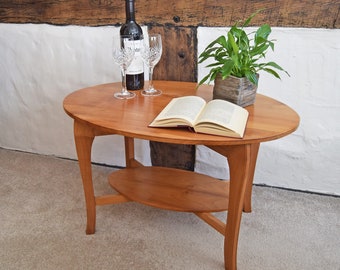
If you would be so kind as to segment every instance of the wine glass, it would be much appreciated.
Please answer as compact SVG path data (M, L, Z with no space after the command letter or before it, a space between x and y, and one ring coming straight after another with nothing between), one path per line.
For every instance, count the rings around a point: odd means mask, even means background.
M161 57L162 53L162 42L161 35L159 34L153 34L149 35L144 38L144 42L141 48L141 54L142 58L146 65L149 69L149 84L148 88L143 90L141 94L145 96L156 96L161 95L162 91L160 90L155 89L153 85L153 70L156 65L159 61Z
M137 94L127 91L126 84L126 70L127 68L131 63L134 57L135 52L133 35L126 35L128 36L123 35L125 36L120 36L120 42L119 44L115 44L115 39L114 42L113 49L112 53L114 62L119 65L120 69L121 69L122 81L122 88L120 92L118 92L114 93L114 97L118 98L119 99L129 99L134 98Z

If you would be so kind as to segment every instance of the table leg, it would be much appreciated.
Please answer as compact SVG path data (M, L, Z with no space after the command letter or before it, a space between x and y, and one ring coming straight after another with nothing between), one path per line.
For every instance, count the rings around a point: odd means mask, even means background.
M225 269L232 270L237 270L237 253L238 239L241 220L243 207L246 205L247 209L250 209L251 203L251 189L255 167L258 145L249 144L249 145L221 146L210 146L208 147L228 158L230 174L229 199L228 212L226 224L224 249ZM247 194L247 199L244 198Z
M243 205L243 211L249 213L251 212L251 205L252 191L253 181L255 170L257 158L258 153L260 144L258 143L253 143L255 144L250 144L250 167L249 174L248 174L246 182L247 182L246 187L244 200ZM208 147L224 156L229 160L231 155L231 149L234 147L228 146L229 147L221 146L208 146Z
M95 136L93 131L90 127L75 120L74 123L74 132L75 142L78 159L85 197L87 216L87 221L86 234L94 234L95 230L96 220L96 205L93 186L92 177L91 154L92 144Z
M251 205L252 191L253 181L255 170L257 158L258 153L260 144L258 143L254 144L251 144L250 147L250 152L251 150L250 157L250 169L246 186L244 201L243 207L243 211L249 213L250 213L252 208Z
M126 167L130 168L133 167L138 167L143 166L141 163L136 160L135 161L134 150L134 138L125 136L124 138L125 148L125 153Z
M229 201L226 230L225 235L224 251L225 269L232 270L237 270L237 253L238 239L243 207L245 191L250 177L251 161L251 145L240 145L238 146L233 146L229 147L228 161L230 170L230 180Z

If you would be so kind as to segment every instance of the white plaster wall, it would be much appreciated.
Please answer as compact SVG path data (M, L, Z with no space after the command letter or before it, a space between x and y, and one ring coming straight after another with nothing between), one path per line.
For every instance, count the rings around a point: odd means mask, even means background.
M65 96L73 91L87 86L120 80L119 71L111 60L110 51L113 36L118 36L118 28L108 27L57 26L33 24L0 24L0 147L63 157L76 158L73 136L72 120L63 112L62 103ZM340 30L273 28L273 35L278 41L275 55L269 56L290 71L291 77L283 76L282 82L261 73L259 92L278 99L294 108L301 116L301 127L293 134L283 139L262 144L254 182L283 187L340 195L339 167L340 155L340 127L336 118L340 111L338 67L340 63ZM101 163L124 166L123 141L121 137L114 136L96 138L93 149L93 161ZM226 161L222 158L201 146L198 150L197 170L218 177L227 178ZM215 37L225 30L217 28L198 28L199 53ZM150 164L148 142L138 140L136 148L137 158L145 164ZM200 79L206 71L200 65L199 75ZM209 163L214 159L214 164Z
M111 59L111 49L113 38L119 37L119 28L110 27L55 26L40 24L0 24L0 147L71 158L76 158L73 136L73 120L63 112L62 104L64 97L75 90L88 86L115 81L120 81L120 72ZM93 162L125 166L123 140L120 136L97 137L94 142L93 153ZM136 145L137 158L147 164L148 160L147 150L148 144L144 141L138 141Z

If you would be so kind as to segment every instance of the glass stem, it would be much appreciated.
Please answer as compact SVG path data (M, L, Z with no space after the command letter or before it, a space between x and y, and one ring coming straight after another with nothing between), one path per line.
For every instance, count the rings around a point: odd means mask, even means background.
M153 91L154 90L153 83L153 68L154 70L153 66L150 66L149 69L149 91Z
M121 69L122 81L122 93L126 94L125 93L127 92L126 83L126 72L124 68Z

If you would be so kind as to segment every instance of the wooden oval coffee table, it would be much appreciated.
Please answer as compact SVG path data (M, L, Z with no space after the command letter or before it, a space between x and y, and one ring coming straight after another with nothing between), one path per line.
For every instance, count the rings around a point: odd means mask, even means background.
M113 93L120 88L120 83L105 84L86 88L76 91L66 97L63 104L66 113L74 119L74 136L85 195L87 214L87 224L86 233L91 234L95 233L96 211L96 206L110 204L121 203L133 200L144 204L169 210L193 212L199 217L225 236L224 250L225 258L225 269L237 269L237 245L242 211L251 212L251 200L252 186L258 150L261 142L273 140L286 136L296 130L299 124L299 117L296 112L284 104L268 97L261 95L257 95L255 104L245 108L250 112L244 138L240 139L193 133L185 129L149 128L148 125L168 103L174 97L190 95L199 95L210 101L212 94L212 86L203 85L196 91L196 84L186 82L154 81L155 87L162 90L163 94L157 97L144 97L137 91L137 97L129 100L118 100L113 97ZM230 174L230 181L221 181L197 173L161 167L144 167L134 157L134 138L170 143L198 145L204 145L228 158ZM92 179L91 158L91 151L94 137L104 135L124 135L126 159L126 169L112 173L109 178L110 183L120 194L95 196ZM226 224L216 218L210 212L228 210L227 220Z

